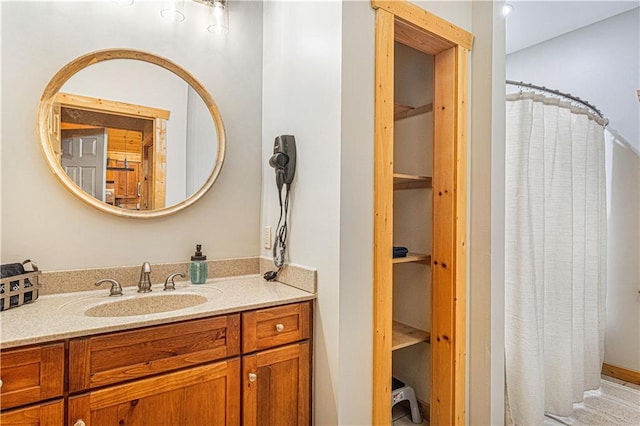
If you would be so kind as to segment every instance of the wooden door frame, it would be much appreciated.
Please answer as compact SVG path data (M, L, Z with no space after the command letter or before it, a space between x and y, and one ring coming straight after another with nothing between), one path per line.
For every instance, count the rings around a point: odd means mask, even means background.
M166 128L170 115L170 111L158 108L73 94L60 92L54 96L54 103L57 123L52 126L56 145L54 149L55 153L60 153L60 130L61 108L68 108L87 111L92 111L97 113L121 116L144 120L152 124L139 130L143 131L142 152L146 145L152 145L153 176L147 177L151 180L150 192L140 197L146 199L150 209L160 209L165 207L166 201ZM141 163L144 156L141 151Z
M431 384L430 423L441 425L463 425L465 421L466 343L466 211L467 202L466 181L467 146L467 56L473 41L472 34L406 1L387 1L371 0L376 13L375 59L374 190L374 319L373 425L391 424L392 330L393 267L392 263L393 227L394 40L411 47L434 56L434 109L433 228L431 267L432 274L431 331Z

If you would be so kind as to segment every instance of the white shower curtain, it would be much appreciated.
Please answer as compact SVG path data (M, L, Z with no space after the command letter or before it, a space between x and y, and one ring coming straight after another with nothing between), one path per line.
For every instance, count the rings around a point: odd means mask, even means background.
M604 132L603 121L585 110L539 94L523 93L507 95L506 161L506 316L505 359L507 394L511 418L516 425L542 425L545 412L563 416L572 414L572 403L581 401L585 390L597 389L600 385L600 373L604 352L606 256L606 218Z

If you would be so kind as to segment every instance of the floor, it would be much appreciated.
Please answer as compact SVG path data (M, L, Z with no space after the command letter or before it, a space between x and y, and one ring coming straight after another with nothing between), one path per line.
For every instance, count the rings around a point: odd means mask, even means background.
M400 403L393 407L392 416L393 422L393 426L415 426L416 424L412 422L409 408ZM608 376L602 375L602 379L618 384L632 388L640 391L640 385L624 381ZM560 425L563 423L559 423L548 418L544 425ZM429 424L425 419L420 425L428 426Z
M601 375L603 386L600 390L585 392L585 399L582 403L574 404L574 411L572 415L567 417L558 417L551 415L545 415L544 426L602 426L640 424L640 404L637 409L633 406L640 403L640 385L623 381L609 376ZM628 387L633 394L626 393L621 394L616 391L616 386ZM605 386L605 382L615 383L611 385ZM605 389L603 394L599 393L601 389ZM621 399L620 395L627 395Z
M404 405L404 402L401 402L393 407L392 412L392 426L416 426L417 424L412 422L410 411L409 407ZM423 418L423 422L418 425L428 426L430 424L425 420Z

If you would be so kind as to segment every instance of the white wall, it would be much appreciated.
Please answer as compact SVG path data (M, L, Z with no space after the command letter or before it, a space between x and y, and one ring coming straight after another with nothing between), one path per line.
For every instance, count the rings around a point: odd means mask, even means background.
M2 2L1 42L2 66L2 168L2 215L1 234L2 262L13 262L31 258L45 271L65 269L138 264L145 260L160 262L188 260L195 243L201 243L210 259L258 255L261 166L262 62L262 2L230 2L230 34L216 37L206 31L206 9L195 2L185 2L187 22L171 23L159 17L159 2L136 2L132 7L120 7L114 2ZM170 217L144 221L118 218L89 208L59 184L48 168L39 147L36 119L40 97L50 78L63 66L78 56L95 50L115 47L124 47L144 50L166 57L187 69L204 84L216 100L226 126L227 138L227 155L220 175L212 190L193 206Z
M471 79L471 140L469 148L469 228L468 233L470 241L468 303L469 358L468 363L468 413L469 425L501 425L504 421L504 183L505 103L504 99L505 23L501 12L502 2L473 2L473 14L474 48L471 54L473 71Z
M61 88L62 92L150 107L163 109L170 112L166 135L167 139L166 194L166 205L170 206L185 200L186 158L186 138L188 109L187 100L188 84L170 71L156 65L140 61L128 60L113 60L93 64L72 76Z
M373 317L373 151L375 15L368 1L342 2L342 103L340 181L340 235L339 320L339 419L341 425L372 425Z
M548 87L572 94L586 100L600 109L610 121L609 127L617 132L635 147L636 151L640 151L640 127L638 123L640 108L636 91L640 86L640 7L560 36L523 50L507 55L507 78L511 80L524 81ZM581 6L577 5L576 10L582 7L590 7L591 2L586 2Z
M274 138L282 134L295 135L297 147L297 169L292 188L289 229L288 258L290 262L318 268L318 298L315 311L314 348L315 373L313 383L315 422L319 425L338 425L340 294L340 150L342 6L340 2L306 2L272 1L264 3L263 120L263 190L262 225L277 226L279 209L274 170L268 166L268 160L272 153ZM262 255L270 257L270 251L263 250Z
M605 335L605 363L640 372L640 187L640 156L617 137L609 132L605 132L606 146L608 235L607 260L607 319Z

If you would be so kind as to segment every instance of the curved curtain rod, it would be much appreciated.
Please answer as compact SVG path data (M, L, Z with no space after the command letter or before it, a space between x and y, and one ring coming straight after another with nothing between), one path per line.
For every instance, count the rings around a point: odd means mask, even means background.
M564 93L558 90L550 89L545 87L523 82L518 82L511 80L505 80L506 84L520 87L524 87L545 92L568 99L574 102L576 102L588 108L597 114L601 118L605 121L605 127L608 123L608 120L600 110L590 103L572 95L567 93Z

